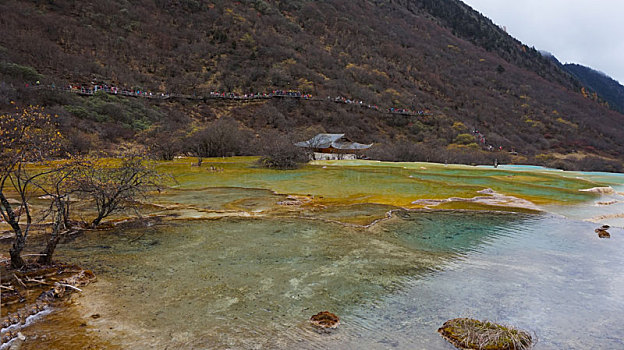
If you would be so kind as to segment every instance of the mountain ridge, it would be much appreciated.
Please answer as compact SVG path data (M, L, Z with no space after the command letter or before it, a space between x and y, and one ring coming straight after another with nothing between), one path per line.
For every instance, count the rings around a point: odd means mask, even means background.
M624 86L616 80L612 78L607 74L579 64L569 63L562 65L566 70L576 77L582 84L588 88L590 92L595 92L603 99L614 109L620 113L624 113Z

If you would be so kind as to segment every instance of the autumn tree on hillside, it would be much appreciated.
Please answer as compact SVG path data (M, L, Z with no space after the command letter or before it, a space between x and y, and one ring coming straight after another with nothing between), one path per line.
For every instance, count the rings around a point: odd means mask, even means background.
M59 152L60 136L54 125L54 117L46 113L42 108L34 107L29 107L13 113L0 115L0 213L2 218L11 228L15 235L10 251L11 263L12 268L20 268L26 265L21 255L33 222L33 216L29 200L35 190L34 183L40 178L55 171L47 168L27 167L30 162L43 162Z

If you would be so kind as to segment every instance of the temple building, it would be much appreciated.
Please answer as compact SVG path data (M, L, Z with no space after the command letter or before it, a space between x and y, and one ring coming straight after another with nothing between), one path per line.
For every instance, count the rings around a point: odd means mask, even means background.
M312 156L314 160L326 160L349 159L355 159L362 155L362 152L372 146L372 144L362 144L354 142L349 139L342 134L318 134L309 140L296 143L295 146L306 148L312 151Z

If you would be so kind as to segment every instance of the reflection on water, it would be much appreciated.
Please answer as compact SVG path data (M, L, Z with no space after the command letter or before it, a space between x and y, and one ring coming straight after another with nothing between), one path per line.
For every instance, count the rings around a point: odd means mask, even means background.
M90 233L61 248L60 255L99 271L99 282L89 287L70 309L82 316L85 337L108 342L111 347L146 349L152 347L257 349L327 348L356 349L452 349L434 332L445 320L457 317L487 318L534 331L540 339L537 349L623 348L624 333L618 326L624 306L624 278L618 269L624 262L622 230L613 231L612 240L599 240L593 232L593 225L549 216L502 213L398 211L394 218L366 229L313 220L292 218L272 219L227 219L176 223L137 230ZM306 319L322 310L330 310L342 316L341 329L331 334L318 334L308 327ZM61 326L55 326L68 341L76 341L73 327ZM52 326L44 321L29 331L41 335ZM61 343L40 338L32 349Z

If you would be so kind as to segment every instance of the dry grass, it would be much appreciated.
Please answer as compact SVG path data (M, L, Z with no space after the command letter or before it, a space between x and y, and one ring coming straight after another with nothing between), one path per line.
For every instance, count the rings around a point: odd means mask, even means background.
M534 338L528 332L517 329L513 327L501 325L487 321L481 321L465 318L457 318L446 322L438 331L444 338L460 349L497 350L521 350L532 349L534 342Z

